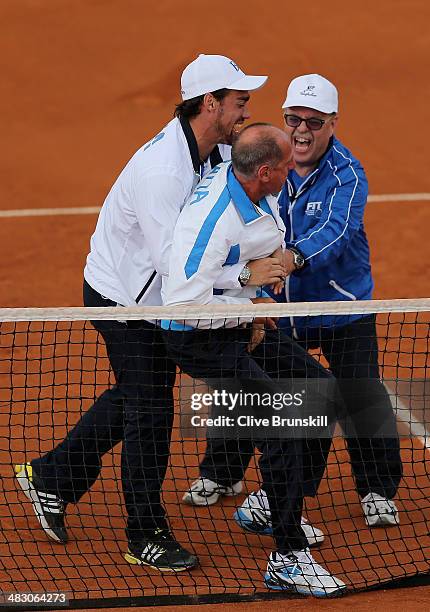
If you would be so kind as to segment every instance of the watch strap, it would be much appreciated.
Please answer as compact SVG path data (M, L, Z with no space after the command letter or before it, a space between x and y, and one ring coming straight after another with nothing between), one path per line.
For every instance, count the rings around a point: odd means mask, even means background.
M295 255L294 260L294 265L296 266L296 270L301 270L305 265L305 259L303 255L300 250L293 246L289 246L288 245L287 250L289 250ZM301 264L303 265L297 265L297 258L300 258L303 263Z

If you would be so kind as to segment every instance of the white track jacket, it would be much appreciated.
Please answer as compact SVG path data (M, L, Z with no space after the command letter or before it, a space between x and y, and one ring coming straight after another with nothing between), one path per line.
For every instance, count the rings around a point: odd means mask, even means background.
M234 175L230 162L224 162L216 167L201 181L183 209L175 228L169 266L169 276L163 278L163 301L164 305L250 304L250 298L259 295L259 287L252 287L216 289L219 285L218 279L222 270L238 263L240 271L248 261L269 256L284 243L285 226L279 214L277 200L272 196L261 199L258 206L253 204ZM162 328L174 330L179 329L233 327L252 319L248 317L208 320L162 321Z
M88 284L103 296L124 306L149 305L161 305L161 275L168 273L168 262L174 227L181 209L200 179L211 170L210 161L200 168L201 174L196 173L189 144L179 119L172 119L161 132L137 151L122 171L109 193L102 207L94 234L91 239L91 250L87 258L84 276ZM237 287L241 269L238 265L234 270L224 268L221 286ZM222 159L230 159L230 146L220 145L219 149Z

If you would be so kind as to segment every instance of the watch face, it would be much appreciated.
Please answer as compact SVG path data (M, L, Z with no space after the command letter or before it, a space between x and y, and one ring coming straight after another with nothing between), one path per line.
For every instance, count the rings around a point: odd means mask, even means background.
M249 280L251 276L251 270L247 267L245 266L241 272L239 276L239 279L243 286L244 285L249 281Z
M297 253L294 253L294 264L295 264L297 268L299 268L303 267L304 264L304 260L303 256Z

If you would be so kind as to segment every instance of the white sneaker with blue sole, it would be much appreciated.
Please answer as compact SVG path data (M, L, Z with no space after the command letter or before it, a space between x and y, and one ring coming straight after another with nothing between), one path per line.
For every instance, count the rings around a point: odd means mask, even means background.
M272 535L272 520L267 497L264 491L260 489L259 491L251 493L233 515L234 520L245 530L255 534L264 535ZM319 529L310 524L306 518L302 516L301 525L310 547L319 546L324 540L324 533Z
M264 579L266 585L270 590L285 591L290 591L305 595L311 595L317 597L337 597L346 593L347 589L346 585L339 579L332 575L323 567L314 560L308 549L300 551L296 551L288 555L284 555L277 552L272 552L269 558L267 569Z

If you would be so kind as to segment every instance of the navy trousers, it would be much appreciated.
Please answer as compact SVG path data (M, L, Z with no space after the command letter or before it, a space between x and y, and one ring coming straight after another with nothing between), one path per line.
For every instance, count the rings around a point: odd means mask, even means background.
M304 349L320 348L329 365L331 371L336 378L343 402L337 416L346 433L346 441L358 493L362 498L372 491L388 498L395 497L402 475L402 466L399 441L395 418L389 397L379 378L378 349L376 336L375 315L369 315L344 327L307 329L305 338L297 341ZM246 440L230 441L208 439L206 453L200 465L201 475L228 487L242 479L253 453L253 448ZM303 464L304 496L315 496L325 469L331 442L330 437L306 440ZM278 350L282 354L284 348L272 342L267 342L253 351L253 358L262 365L270 376L287 377L288 373L279 368ZM294 376L313 377L313 371L306 363L296 359L292 372ZM384 431L383 438L370 435L378 431Z
M117 384L103 392L58 446L43 456L31 462L47 491L58 495L66 502L76 503L90 488L100 473L103 455L122 441L121 475L124 498L128 515L127 534L129 541L137 542L147 533L158 527L167 527L164 507L161 502L161 487L167 468L174 410L173 395L176 367L167 357L160 329L145 321L92 321L93 325L104 339L108 356ZM89 306L111 306L116 304L104 298L84 282L84 305Z
M228 387L228 379L237 379L246 389L248 381L252 381L253 392L260 383L265 392L275 393L280 390L275 378L289 378L306 373L308 377L331 378L330 374L299 346L278 331L269 331L258 348L252 355L247 352L250 330L242 328L183 331L164 331L169 356L174 359L185 373L196 379L215 379L223 381ZM211 477L219 483L230 484L240 479L255 447L262 453L259 463L263 486L267 494L272 516L274 538L279 552L283 553L308 547L300 524L303 504L303 469L304 443L303 439L263 439L261 432L251 439L210 439L209 443L214 454L210 457ZM276 376L272 379L268 371L276 371ZM246 450L245 457L240 456L242 447Z

